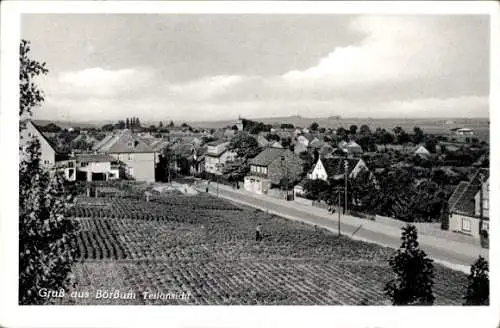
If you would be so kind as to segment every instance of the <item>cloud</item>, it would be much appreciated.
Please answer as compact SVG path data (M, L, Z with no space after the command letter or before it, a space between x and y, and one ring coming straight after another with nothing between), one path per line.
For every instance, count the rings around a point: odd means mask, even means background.
M194 99L207 100L231 90L236 85L249 79L248 77L233 75L218 75L188 82L188 83L168 85L167 89L172 97L180 97L186 99Z
M161 67L128 67L112 70L99 67L62 72L43 86L47 95L45 115L71 116L86 119L106 118L111 119L135 115L154 120L170 118L192 120L223 119L240 115L255 117L299 115L315 117L334 115L376 117L405 117L487 116L489 111L488 92L488 60L477 60L485 56L485 40L476 35L477 26L466 19L456 19L428 16L423 17L409 16L359 16L346 25L349 33L362 35L349 45L335 47L309 67L271 75L215 74L179 82Z
M325 57L321 59L317 65L301 71L292 71L285 73L282 77L291 87L302 88L331 87L369 87L379 83L404 82L414 79L424 78L443 74L443 65L452 53L455 46L456 36L452 34L445 37L439 34L439 25L434 21L427 21L413 17L389 16L378 17L372 16L355 18L349 26L351 30L365 35L365 37L359 44L336 48Z
M89 68L78 71L67 71L59 73L56 80L50 82L49 92L59 95L101 97L112 97L123 96L130 92L137 92L137 90L142 90L150 86L154 79L154 73L151 69L141 68L130 68L115 70L109 70L98 67L93 68Z

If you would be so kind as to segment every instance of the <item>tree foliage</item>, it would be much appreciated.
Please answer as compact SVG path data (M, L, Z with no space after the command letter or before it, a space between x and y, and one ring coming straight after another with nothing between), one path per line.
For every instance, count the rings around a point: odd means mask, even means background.
M464 305L489 305L489 266L487 262L481 255L471 267L470 273L468 277L468 282L469 282L466 293L464 297L465 301Z
M414 225L407 225L403 230L401 238L402 242L401 246L388 262L397 277L387 283L384 289L385 294L390 297L393 305L432 305L435 299L433 292L434 268L432 259L428 258L425 252L419 248L417 230Z
M71 265L74 261L75 251L75 243L76 223L65 216L72 200L71 196L65 191L64 178L58 174L53 175L41 166L40 159L40 146L39 141L35 140L28 145L26 152L27 158L20 163L19 205L19 304L43 304L48 300L40 297L38 291L42 288L53 290L58 290L65 287L69 281L68 275L71 270Z
M58 290L66 288L68 282L76 246L75 239L77 224L65 216L72 201L72 197L66 188L64 178L53 171L49 171L41 165L40 154L40 141L33 139L27 142L22 152L19 167L19 304L43 304L49 300L41 297L38 292L42 288L53 290ZM35 76L46 73L45 65L28 58L29 43L23 40L21 44L20 87L20 114L31 114L32 107L40 105L43 100L41 92L33 82Z
M20 103L19 114L21 118L25 114L30 115L33 108L40 105L44 100L44 96L43 91L39 89L34 80L38 76L47 74L48 70L45 62L39 62L30 58L29 53L31 50L29 41L22 40L20 44Z
M243 132L238 132L231 140L229 144L230 149L236 150L237 156L245 160L248 158L251 158L257 155L260 149L257 140L252 136L247 133Z
M310 130L312 131L316 131L319 127L319 124L317 122L313 122L310 126Z

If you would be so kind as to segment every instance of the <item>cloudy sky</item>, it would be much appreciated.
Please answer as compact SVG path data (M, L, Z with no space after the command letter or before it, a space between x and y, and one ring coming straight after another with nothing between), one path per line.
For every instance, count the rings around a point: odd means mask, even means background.
M46 101L42 108L35 110L35 117L41 119L80 120L119 119L134 115L144 120L205 120L232 119L240 115L247 117L262 117L300 115L307 117L338 115L348 117L487 117L489 86L489 20L487 16L400 16L298 15L162 15L73 14L52 15L23 15L21 35L32 43L32 57L47 63L50 73L38 80L46 95Z

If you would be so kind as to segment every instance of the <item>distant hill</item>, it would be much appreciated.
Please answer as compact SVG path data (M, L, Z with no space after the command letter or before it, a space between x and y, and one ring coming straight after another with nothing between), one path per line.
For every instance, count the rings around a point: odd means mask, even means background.
M481 140L489 140L489 118L444 118L440 119L402 118L352 118L336 116L317 118L310 118L297 115L285 117L258 118L248 117L247 119L268 124L279 125L282 123L292 124L299 127L309 127L313 122L317 122L320 127L333 128L343 127L348 128L352 125L360 126L366 123L373 131L378 127L390 130L397 126L402 127L406 132L411 132L415 126L420 127L424 132L436 134L441 133L449 133L450 129L458 127L466 127L474 130ZM54 123L62 128L66 128L78 126L82 128L101 127L106 124L111 123L115 123L118 121L105 120L101 121L93 120L93 121L73 122L65 121L33 120L41 125L46 125L50 123ZM214 128L221 128L233 125L236 119L214 121L186 121L186 123L193 127ZM159 121L150 121L146 120L141 122L142 126L157 125ZM175 121L175 125L178 126L184 121ZM163 119L164 124L171 120Z

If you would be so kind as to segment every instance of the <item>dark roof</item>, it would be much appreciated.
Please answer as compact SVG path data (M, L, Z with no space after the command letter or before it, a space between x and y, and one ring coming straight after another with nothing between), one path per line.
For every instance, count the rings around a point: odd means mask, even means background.
M460 182L455 189L452 195L449 200L450 212L454 212L471 216L475 216L475 198L476 194L480 191L481 183L481 174L484 178L483 182L488 179L489 175L489 169L478 169L469 182L465 181Z
M133 133L129 130L123 130L118 133L113 134L108 136L93 147L94 150L99 152L106 153L151 153L156 151L151 147L139 137Z
M288 151L287 149L279 148L266 148L255 157L249 161L249 164L257 165L262 166L267 166L277 158L283 155Z
M220 139L218 140L212 141L206 144L209 146L215 146L228 142L225 140Z
M105 154L77 154L75 159L79 162L112 162L117 161L116 159L109 155Z
M321 160L329 177L333 177L339 175L345 174L345 169L344 164L347 160L348 166L348 174L352 174L351 173L360 160L359 159L351 158L329 157L331 158L321 158Z
M69 152L66 150L60 147L58 147L60 146L52 141L54 140L52 140L45 135L40 128L40 126L38 126L32 121L31 120L32 125L54 150L58 155L67 155Z

